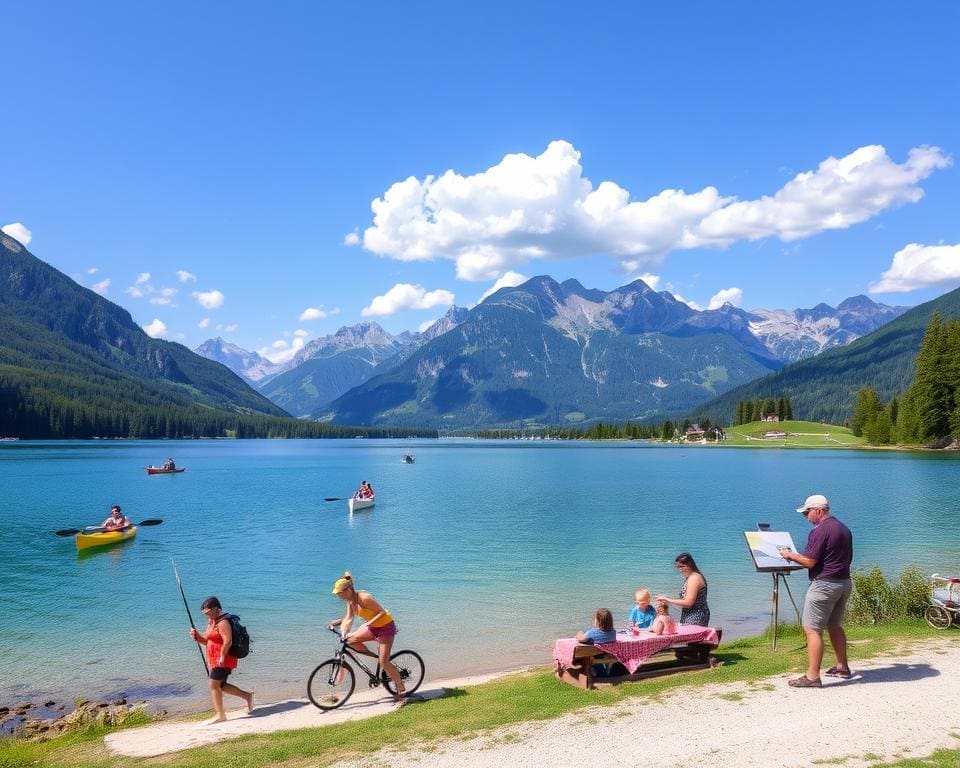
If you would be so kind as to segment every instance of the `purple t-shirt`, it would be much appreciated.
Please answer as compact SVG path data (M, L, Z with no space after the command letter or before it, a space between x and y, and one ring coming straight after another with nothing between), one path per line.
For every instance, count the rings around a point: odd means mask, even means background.
M853 556L853 545L852 534L847 526L832 516L828 516L815 526L808 538L804 555L815 560L816 564L808 570L810 581L817 579L850 579L850 566Z

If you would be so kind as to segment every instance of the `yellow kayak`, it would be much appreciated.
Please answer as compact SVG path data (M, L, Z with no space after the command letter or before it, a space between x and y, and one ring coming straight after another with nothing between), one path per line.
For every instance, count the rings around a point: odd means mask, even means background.
M134 538L137 532L137 526L132 526L120 531L105 531L87 534L83 533L79 533L75 535L77 551L81 551L92 548L111 545Z

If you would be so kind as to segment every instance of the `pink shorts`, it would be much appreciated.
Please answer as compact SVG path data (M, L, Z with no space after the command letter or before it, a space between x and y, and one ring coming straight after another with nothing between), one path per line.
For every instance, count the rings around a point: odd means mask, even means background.
M398 631L395 622L392 621L387 624L380 627L369 626L368 628L376 639L391 637L396 635Z

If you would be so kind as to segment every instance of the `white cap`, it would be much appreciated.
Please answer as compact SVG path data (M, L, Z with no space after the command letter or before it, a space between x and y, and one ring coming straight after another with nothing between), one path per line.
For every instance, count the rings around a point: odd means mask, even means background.
M797 508L797 512L801 514L812 508L820 508L829 509L830 507L828 499L824 495L816 494L808 497L805 501L803 507Z

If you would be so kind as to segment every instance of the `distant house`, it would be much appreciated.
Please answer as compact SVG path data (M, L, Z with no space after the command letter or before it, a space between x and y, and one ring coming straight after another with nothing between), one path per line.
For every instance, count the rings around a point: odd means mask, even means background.
M704 429L698 424L692 424L685 430L685 439L689 441L699 441L704 439L705 435Z
M779 416L776 414L761 414L761 422L772 422L774 423L779 422Z
M782 430L771 430L763 433L762 436L763 439L787 439L787 432Z

